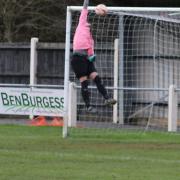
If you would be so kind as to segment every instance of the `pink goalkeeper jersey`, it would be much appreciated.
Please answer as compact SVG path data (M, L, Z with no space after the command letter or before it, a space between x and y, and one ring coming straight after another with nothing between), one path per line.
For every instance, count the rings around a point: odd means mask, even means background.
M91 34L90 29L90 24L87 22L88 10L84 8L83 9L81 12L81 14L80 16L78 25L76 29L73 41L73 48L74 52L76 50L82 50L86 49L88 50L88 54L89 56L94 54L94 41Z

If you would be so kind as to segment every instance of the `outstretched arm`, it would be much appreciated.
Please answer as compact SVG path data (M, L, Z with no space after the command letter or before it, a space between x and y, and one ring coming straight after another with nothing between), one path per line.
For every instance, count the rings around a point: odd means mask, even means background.
M83 8L87 9L87 8L89 4L89 0L84 0L83 7Z
M79 20L79 24L81 24L82 26L82 24L86 25L87 23L88 10L87 9L89 4L89 0L84 0L83 7L83 11L82 9L81 14Z

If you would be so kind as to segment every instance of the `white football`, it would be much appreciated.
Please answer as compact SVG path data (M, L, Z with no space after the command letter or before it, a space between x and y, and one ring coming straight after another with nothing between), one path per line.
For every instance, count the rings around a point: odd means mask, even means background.
M107 14L108 10L106 6L107 5L101 4L100 4L96 6L95 9L95 13L98 15L103 16Z

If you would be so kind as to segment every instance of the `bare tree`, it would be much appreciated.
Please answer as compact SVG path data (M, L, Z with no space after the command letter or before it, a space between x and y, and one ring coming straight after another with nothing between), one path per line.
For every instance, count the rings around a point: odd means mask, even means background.
M32 36L36 36L40 38L41 41L64 41L65 34L66 8L67 5L82 5L83 0L79 1L75 0L0 0L0 41L2 42L29 41ZM95 5L103 1L97 0L92 0L90 4ZM102 2L108 4L109 0L105 0Z
M65 29L64 25L65 23L65 15L64 11L65 1L59 0L0 0L0 40L5 42L22 41L27 41L30 37L34 36L38 36L44 40L49 40L53 38L54 40L58 39L63 33Z

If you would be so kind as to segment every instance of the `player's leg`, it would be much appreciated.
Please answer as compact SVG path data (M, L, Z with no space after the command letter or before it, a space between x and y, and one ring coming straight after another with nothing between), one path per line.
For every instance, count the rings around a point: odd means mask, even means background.
M95 111L92 107L91 105L90 107L90 96L88 86L88 78L87 73L88 69L88 65L86 56L80 55L75 54L75 56L74 54L71 60L71 64L72 68L75 73L76 77L80 80L81 86L81 94L86 106L87 111L90 112L94 113Z
M93 63L91 63L90 68L91 74L90 72L89 78L93 80L95 83L99 92L101 93L105 100L105 105L112 105L116 104L117 101L112 98L110 98L104 85L103 85L100 77L96 71L96 70Z
M98 74L97 72L92 72L89 77L91 78L89 79L92 79L95 83L99 92L102 94L105 99L108 99L109 97L107 93L107 91L102 83L101 79Z
M98 112L96 111L97 110L93 108L90 104L90 95L88 87L88 81L87 76L82 76L84 77L80 77L80 79L79 79L81 83L81 94L85 103L87 112L94 113Z
M89 91L88 88L88 81L87 76L83 76L79 78L81 85L81 94L85 103L86 107L88 108L90 105Z

